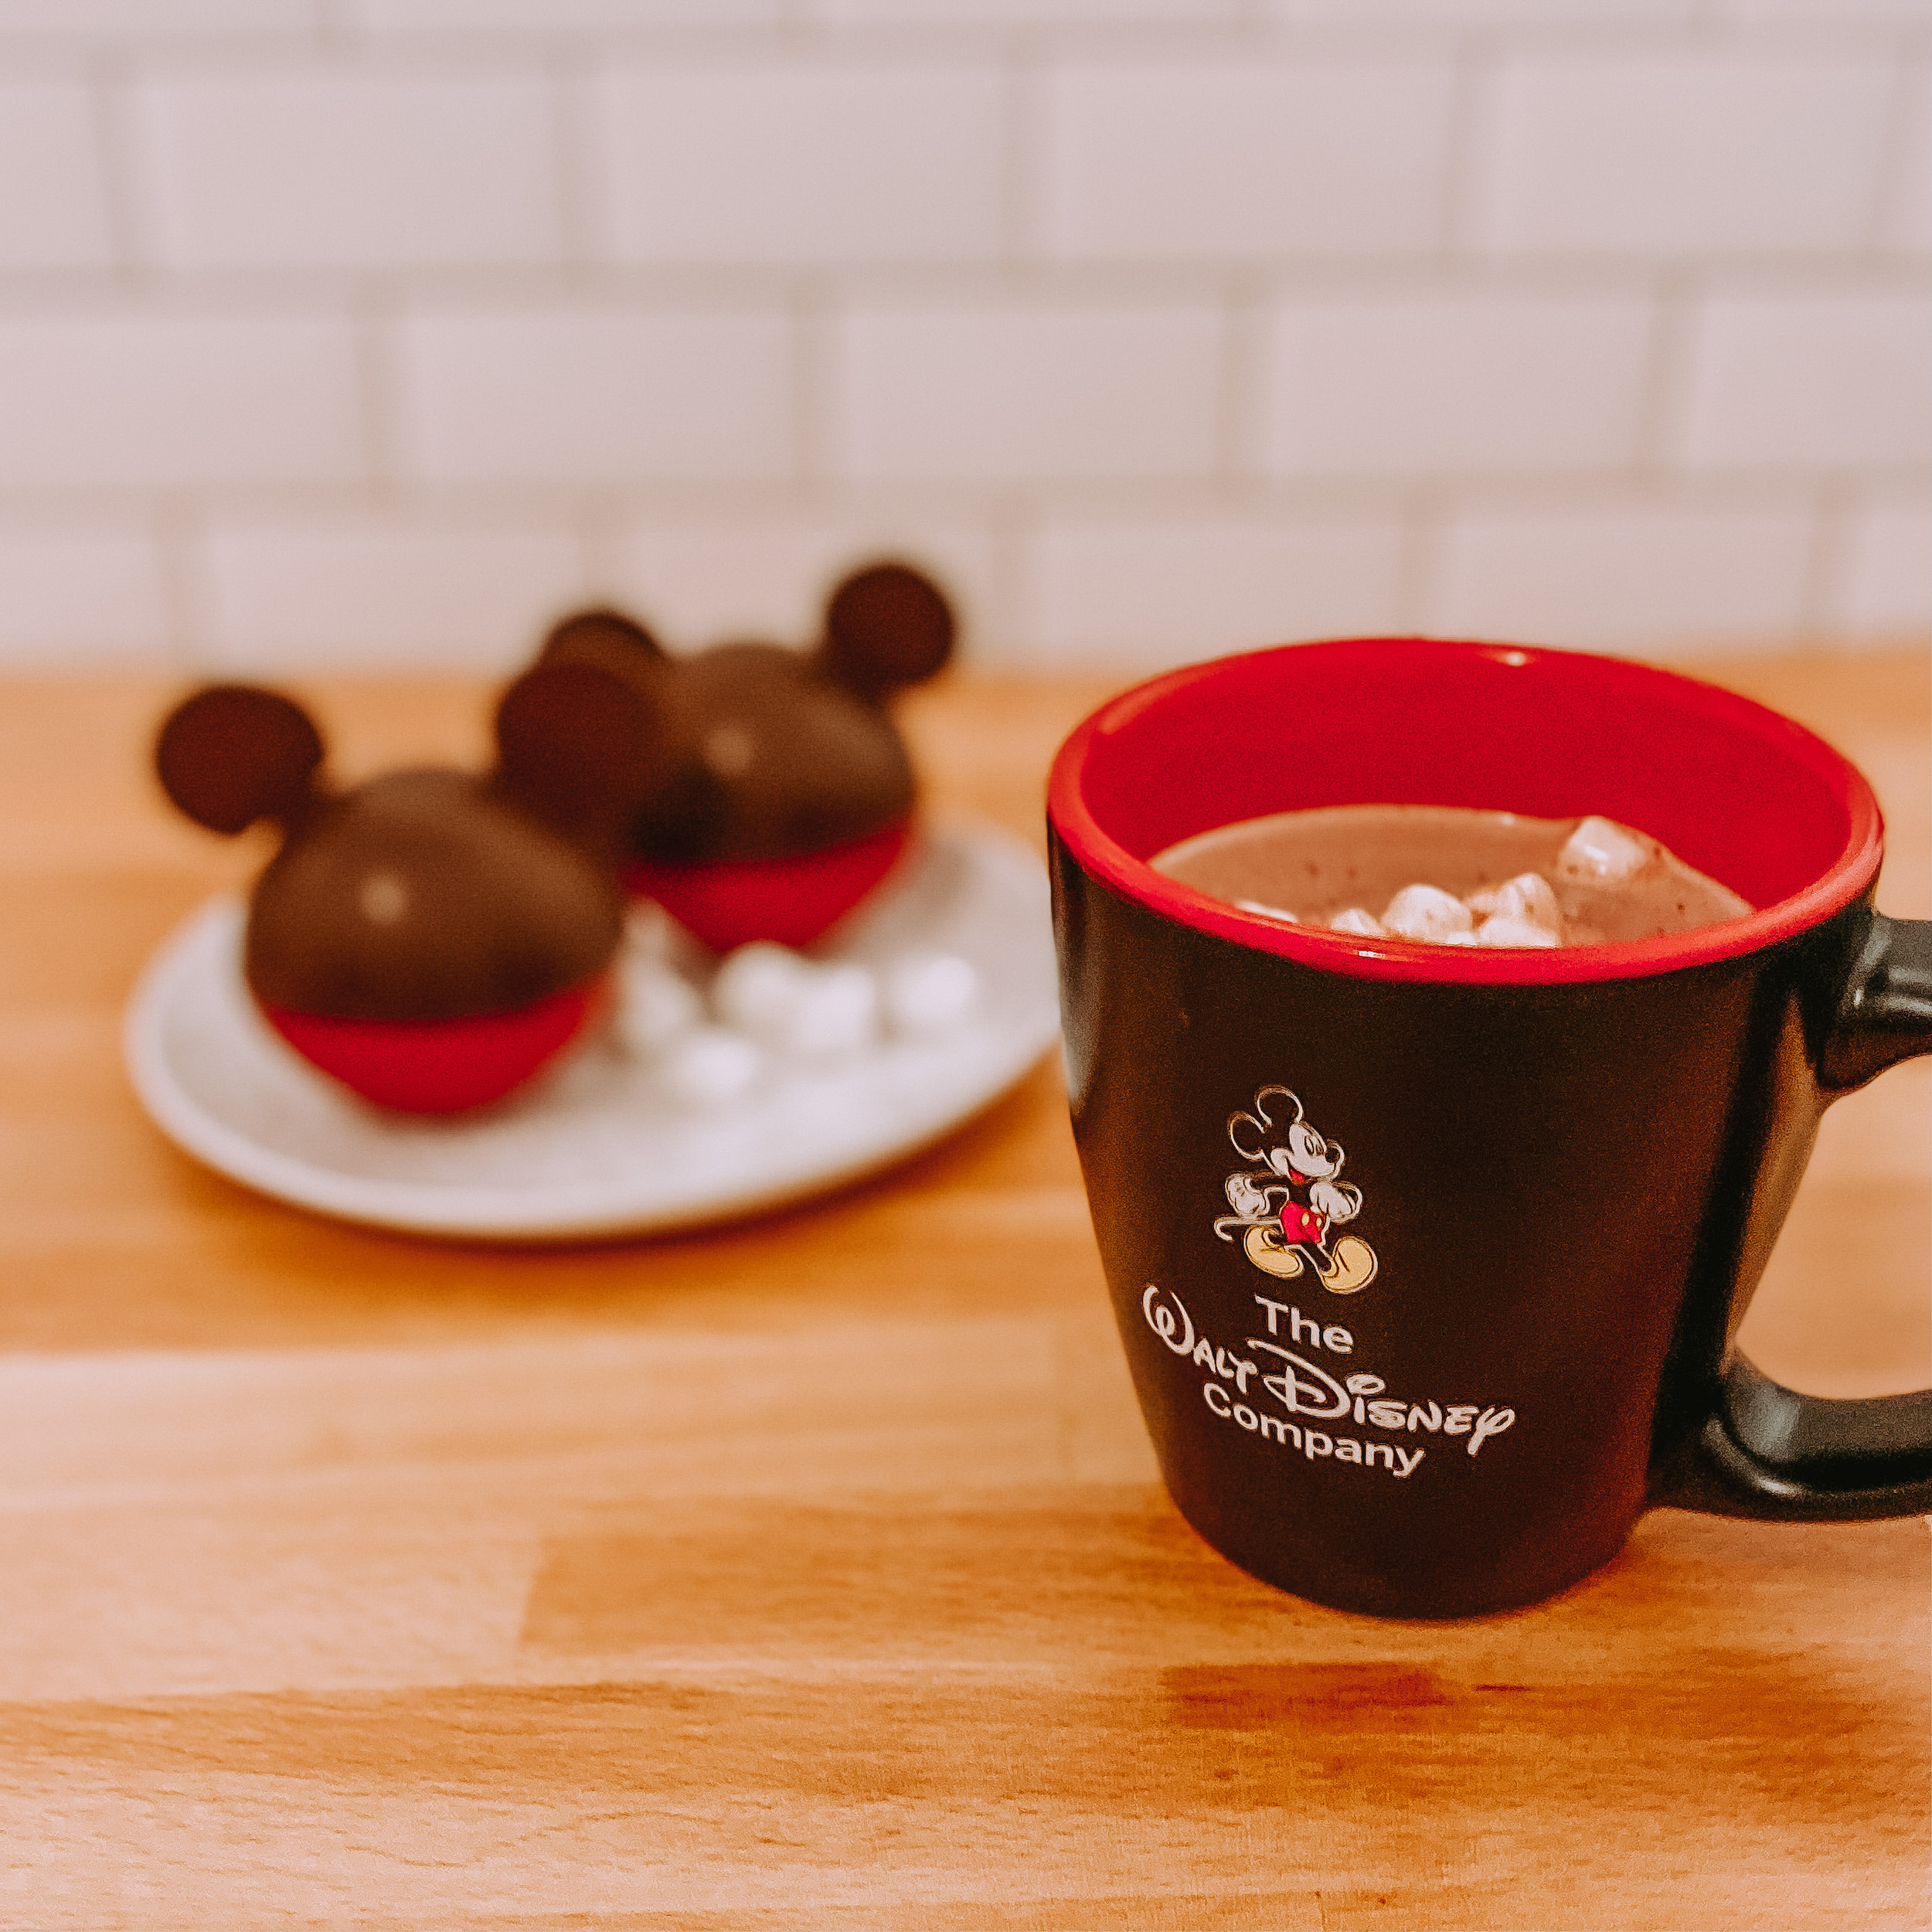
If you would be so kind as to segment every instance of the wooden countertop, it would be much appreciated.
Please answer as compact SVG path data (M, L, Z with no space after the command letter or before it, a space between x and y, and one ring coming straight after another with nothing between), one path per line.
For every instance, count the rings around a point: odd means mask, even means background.
M1389 1624L1315 1609L1246 1578L1194 1537L1158 1488L1111 1330L1055 1070L1049 1065L938 1148L835 1196L745 1226L578 1250L492 1251L394 1238L312 1219L202 1172L149 1127L120 1070L118 1015L141 961L179 920L259 860L172 819L145 779L145 743L172 686L105 677L0 684L0 1920L5 1926L1898 1927L1932 1916L1927 1523L1779 1528L1656 1512L1611 1566L1549 1605L1450 1628ZM1923 1386L1928 1376L1928 1063L1918 1061L1837 1110L1746 1332L1767 1372L1832 1395ZM1707 670L1813 723L1866 767L1891 821L1885 909L1932 913L1927 655L1728 660ZM1038 836L1051 748L1106 685L959 679L911 713L934 799ZM331 680L308 685L350 771L476 743L478 686Z

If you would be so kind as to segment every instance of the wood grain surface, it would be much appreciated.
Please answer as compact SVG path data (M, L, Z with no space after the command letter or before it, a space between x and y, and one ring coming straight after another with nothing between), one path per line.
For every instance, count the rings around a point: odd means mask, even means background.
M119 1066L118 1017L141 961L182 918L260 862L171 818L146 777L146 742L171 690L150 679L104 678L0 685L0 1923L15 1927L1907 1927L1932 1917L1927 1525L1782 1528L1655 1512L1611 1566L1549 1605L1447 1628L1386 1623L1313 1608L1235 1571L1181 1522L1158 1485L1111 1328L1056 1071L1049 1066L936 1148L836 1196L746 1226L577 1250L491 1250L366 1233L251 1196L177 1155L139 1113ZM1745 1336L1770 1373L1830 1395L1922 1386L1930 1367L1928 1064L1917 1062L1835 1109ZM1932 914L1927 654L1918 648L1879 655L1727 660L1709 672L1814 723L1872 774L1892 828L1882 906ZM934 808L994 818L1036 841L1051 749L1105 686L960 678L910 711ZM308 687L346 772L474 748L485 700L473 683L325 681Z

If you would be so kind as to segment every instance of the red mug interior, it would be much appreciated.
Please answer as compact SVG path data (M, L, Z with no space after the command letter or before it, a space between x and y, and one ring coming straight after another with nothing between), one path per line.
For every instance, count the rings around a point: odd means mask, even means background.
M1089 718L1063 745L1049 780L1049 816L1088 873L1123 896L1185 924L1253 947L1361 977L1499 982L1573 981L1641 975L1742 954L1806 930L1845 907L1870 887L1882 857L1882 820L1863 777L1820 738L1770 709L1715 686L1623 659L1492 644L1408 638L1364 638L1281 647L1179 670L1124 693ZM1455 806L1559 820L1597 814L1644 832L1756 908L1750 917L1628 944L1530 951L1445 948L1287 926L1216 900L1151 869L1153 855L1202 831L1277 812L1351 803Z

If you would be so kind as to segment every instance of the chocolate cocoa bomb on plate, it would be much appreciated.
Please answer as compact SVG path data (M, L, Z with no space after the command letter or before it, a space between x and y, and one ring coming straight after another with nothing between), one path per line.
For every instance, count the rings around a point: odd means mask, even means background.
M828 597L820 641L807 651L767 642L727 642L689 656L672 656L634 618L611 609L586 610L558 623L542 646L540 664L592 664L623 678L648 704L658 731L631 828L630 888L657 901L705 944L721 953L757 939L800 947L818 938L882 881L907 843L917 789L910 759L889 707L897 692L935 676L951 658L957 625L948 600L927 576L905 564L886 561L849 574Z
M616 872L640 770L649 768L655 726L629 685L593 666L557 665L533 670L503 694L495 719L498 762L486 774L433 767L393 771L342 791L325 782L322 736L304 709L287 696L246 684L210 685L179 703L160 729L155 762L164 791L186 817L229 835L266 819L281 826L283 842L252 889L242 968L253 999L274 1029L308 1060L369 1100L397 1110L446 1114L500 1099L536 1074L577 1036L595 1009L622 932L624 901Z

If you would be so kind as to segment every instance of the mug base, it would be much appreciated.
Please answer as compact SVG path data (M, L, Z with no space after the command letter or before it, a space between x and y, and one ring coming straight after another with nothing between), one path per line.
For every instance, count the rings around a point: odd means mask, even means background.
M1256 1580L1289 1596L1331 1610L1390 1621L1442 1622L1464 1621L1521 1611L1555 1599L1597 1573L1621 1552L1636 1522L1633 1518L1606 1545L1570 1553L1570 1560L1539 1571L1515 1570L1509 1577L1441 1580L1425 1587L1411 1580L1393 1580L1365 1568L1337 1566L1322 1571L1285 1560L1279 1549L1253 1547L1237 1527L1218 1520L1213 1509L1193 1507L1171 1479L1163 1483L1182 1518L1213 1550Z

